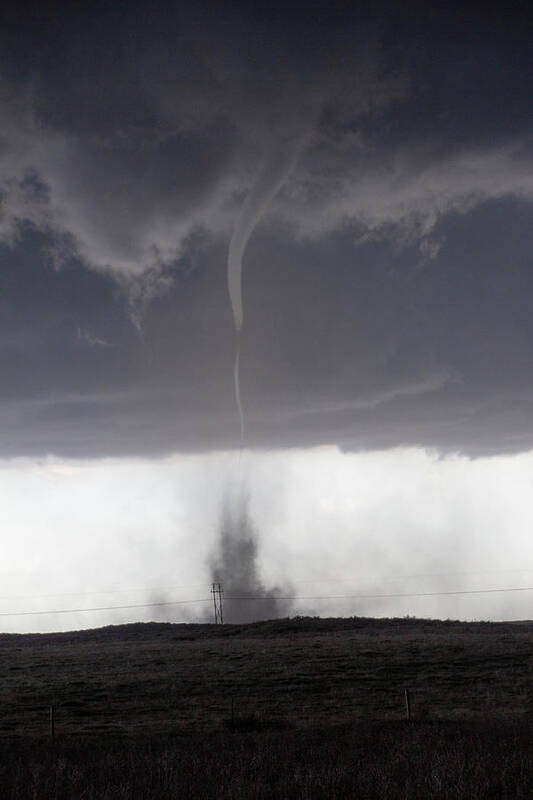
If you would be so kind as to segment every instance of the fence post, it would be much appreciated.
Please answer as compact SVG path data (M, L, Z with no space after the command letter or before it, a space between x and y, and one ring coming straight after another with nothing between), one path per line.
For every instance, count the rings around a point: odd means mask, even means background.
M405 703L407 720L410 721L411 719L411 703L410 692L408 688L405 688Z

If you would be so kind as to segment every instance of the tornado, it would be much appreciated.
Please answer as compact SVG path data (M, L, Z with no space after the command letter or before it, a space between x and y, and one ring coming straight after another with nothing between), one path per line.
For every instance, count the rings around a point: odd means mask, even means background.
M250 191L242 206L234 227L228 251L227 270L228 288L231 304L236 335L236 346L234 366L234 384L235 398L240 420L240 434L241 450L244 445L244 417L240 387L240 360L241 334L244 318L242 291L242 263L247 244L255 228L273 199L282 186L295 163L298 152L298 144L292 140L279 142L266 153L263 162Z
M210 564L213 582L223 582L228 600L228 608L232 621L250 621L254 619L278 616L282 609L277 598L281 591L275 588L267 592L259 576L258 565L258 535L249 514L249 499L244 479L242 459L245 437L244 413L241 398L240 381L241 334L244 318L242 292L242 263L247 244L255 228L269 205L283 184L294 165L298 154L299 142L287 138L278 142L266 152L261 166L236 220L229 246L227 265L227 279L236 337L234 368L234 393L240 421L239 477L236 492L226 489L218 532L217 551Z

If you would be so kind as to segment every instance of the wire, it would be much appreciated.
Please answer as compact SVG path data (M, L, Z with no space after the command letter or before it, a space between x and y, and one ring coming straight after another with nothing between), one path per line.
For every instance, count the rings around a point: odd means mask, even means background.
M206 602L212 602L210 598L202 598L200 599L171 601L141 604L88 608L48 610L29 611L17 612L0 612L0 617L17 616L49 615L73 613L92 612L144 608L179 605Z
M491 589L463 590L436 592L404 593L376 594L342 595L320 596L296 596L240 597L235 597L225 596L225 600L241 601L254 600L322 600L345 599L367 599L390 598L401 598L439 596L484 594L529 591L533 591L533 586L531 587L522 587Z
M152 591L153 587L119 588L105 590L36 594L29 595L25 594L17 595L0 595L0 600L39 599L47 599L65 597L83 597L148 592ZM386 576L380 577L380 582L389 582L420 578L431 578L482 575L489 575L519 573L533 573L533 568L516 568L505 570L486 570L463 572L431 573L424 573L408 575ZM291 580L290 585L303 585L329 583L358 583L361 579L359 575L351 578L331 577L316 578L309 580ZM157 591L168 593L187 589L208 588L206 583L175 586L156 587Z
M1 595L0 600L31 599L48 598L71 597L93 596L117 594L124 594L142 592L146 593L153 591L153 587L139 587L135 588L122 588L105 590L91 591L53 593L26 595ZM206 588L206 583L200 584L191 584L179 586L165 587L161 587L157 586L157 591L166 592L197 588Z
M515 569L497 570L463 571L453 572L431 573L404 574L398 575L386 575L380 578L380 582L393 582L411 579L426 578L462 577L480 575L517 574L532 573L533 569L529 568L513 568ZM339 583L355 583L360 580L360 576L347 578L335 577L328 578L326 577L309 580L290 580L291 584Z
M533 586L492 589L462 590L438 592L372 594L318 596L243 596L239 597L225 596L225 601L286 601L311 600L315 601L326 600L357 599L381 599L464 595L469 595L533 591ZM0 612L0 617L46 615L94 612L172 606L208 602L212 602L212 598L198 598L200 599L170 601L140 604L87 608L9 612Z

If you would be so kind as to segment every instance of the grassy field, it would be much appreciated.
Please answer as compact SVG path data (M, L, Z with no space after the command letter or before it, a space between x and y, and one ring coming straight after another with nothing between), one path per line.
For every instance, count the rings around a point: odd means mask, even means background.
M23 798L290 797L435 797L530 797L533 784L533 693L531 687L533 659L533 623L461 623L403 619L396 620L299 618L243 625L136 624L63 634L0 635L0 782L3 797ZM404 689L408 687L412 698L412 722L405 721ZM56 737L49 738L49 706L55 706Z
M24 739L18 742L6 740L0 747L0 786L5 800L178 800L250 800L395 800L402 797L411 800L506 800L512 798L530 798L533 779L532 726L518 721L494 724L467 722L364 722L322 730L251 733L219 733L185 736L106 738Z
M55 705L57 734L206 732L218 729L233 712L235 718L254 716L265 727L324 728L356 720L398 720L404 717L404 687L411 690L413 716L417 719L515 718L533 712L533 624L447 623L415 620L311 619L304 618L236 626L140 624L63 634L0 636L0 735L44 735L47 731L49 705Z

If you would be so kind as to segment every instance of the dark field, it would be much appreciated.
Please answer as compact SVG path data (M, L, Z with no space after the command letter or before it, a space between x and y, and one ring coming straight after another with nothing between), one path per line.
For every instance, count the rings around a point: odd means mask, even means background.
M533 623L458 623L415 620L319 619L305 618L236 626L140 624L65 634L0 636L1 797L63 798L252 797L322 798L533 797L533 692L531 686L533 658ZM404 689L409 686L412 699L412 722L405 720ZM56 737L49 737L49 706L55 706Z

